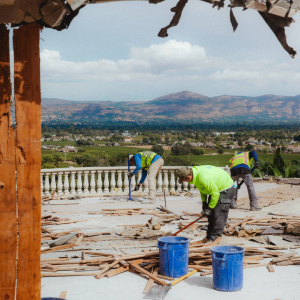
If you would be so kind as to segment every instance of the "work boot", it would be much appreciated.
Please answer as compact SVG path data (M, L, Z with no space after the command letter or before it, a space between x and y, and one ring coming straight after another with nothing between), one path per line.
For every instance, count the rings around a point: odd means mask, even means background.
M236 209L238 207L231 205L230 204L230 209Z
M203 244L209 243L207 242L210 242L210 240L206 237L201 241Z
M257 206L251 206L250 209L252 211L258 211L262 209L261 207Z

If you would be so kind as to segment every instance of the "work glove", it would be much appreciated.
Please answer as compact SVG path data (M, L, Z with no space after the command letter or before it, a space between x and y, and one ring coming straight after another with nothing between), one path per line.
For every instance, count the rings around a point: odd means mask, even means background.
M127 177L128 175L128 179L129 179L134 176L133 172L128 172Z
M210 208L207 208L203 210L201 214L202 214L203 217L206 217L204 216L208 217L212 215L212 211L214 211Z
M255 162L254 167L257 168L259 167L259 162L257 162L259 161Z
M141 185L136 185L134 189L134 191L138 191Z

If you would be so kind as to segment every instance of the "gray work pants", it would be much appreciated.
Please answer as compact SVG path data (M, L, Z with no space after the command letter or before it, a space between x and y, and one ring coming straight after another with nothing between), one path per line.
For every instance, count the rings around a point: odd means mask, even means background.
M164 163L164 159L160 158L150 165L148 172L149 193L149 199L150 199L154 200L155 196L156 188L156 177L159 172L161 169Z
M235 193L235 188L232 187L232 188L224 192L220 192L220 197L217 204L213 210L211 215L208 218L208 228L206 238L210 240L211 241L215 241L217 238L222 236L226 223L230 206L231 201L232 203L232 198L236 192ZM205 202L203 208L205 208L206 203ZM211 197L212 196L209 196L209 202Z
M256 207L258 199L255 192L252 176L251 174L241 174L237 175L231 177L234 181L238 181L240 177L241 178L242 178L247 187L249 199L250 199L250 206L252 207ZM236 207L237 197L237 191L233 198L231 204L231 206Z

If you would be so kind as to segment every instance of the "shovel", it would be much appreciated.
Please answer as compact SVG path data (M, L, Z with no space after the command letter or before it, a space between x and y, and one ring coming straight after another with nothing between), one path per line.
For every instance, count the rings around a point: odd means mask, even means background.
M161 286L156 285L152 287L144 297L144 299L161 300L163 300L168 292L172 287L174 285L188 277L196 273L199 270L193 270L193 271L168 284L169 285Z

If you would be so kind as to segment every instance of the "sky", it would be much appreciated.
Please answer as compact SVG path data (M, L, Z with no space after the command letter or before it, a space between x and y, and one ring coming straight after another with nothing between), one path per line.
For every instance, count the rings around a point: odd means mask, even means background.
M299 53L294 60L284 50L258 12L250 9L243 11L239 7L233 10L239 25L234 34L229 19L228 0L223 8L219 10L204 2L196 0L190 0L185 7L179 24L169 29L167 39L156 36L161 28L169 24L174 14L170 10L178 1L169 0L155 5L144 1L135 1L95 4L86 5L72 22L69 28L60 32L46 28L41 34L41 75L42 97L86 101L147 101L169 94L184 91L189 91L211 97L223 95L257 96L267 94L294 96L300 94L300 13L293 16L296 22L286 29L288 44Z

